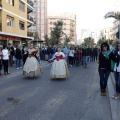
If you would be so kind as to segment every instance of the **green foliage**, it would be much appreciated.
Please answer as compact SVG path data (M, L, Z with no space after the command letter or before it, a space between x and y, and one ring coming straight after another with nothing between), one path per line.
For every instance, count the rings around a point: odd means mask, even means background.
M60 40L63 34L62 28L63 26L63 21L58 21L54 23L54 27L55 26L51 32L51 36L50 41L51 45L59 44L60 42Z
M115 40L110 39L106 39L102 38L103 39L99 39L97 43L98 47L99 45L100 47L101 43L106 42L110 45L112 45L114 41Z
M39 37L38 32L35 32L34 35L34 40L37 41L39 40Z
M118 20L120 20L120 12L115 12L114 16L115 14L114 18Z
M100 46L101 44L101 43L105 42L104 38L100 39L99 39L97 43L97 46Z
M68 37L66 34L65 39L64 46L68 46L68 44L71 40L71 37Z
M84 45L90 46L88 45L94 45L95 43L94 44L94 39L91 37L87 37L89 38L85 38L84 41Z
M44 36L45 40L45 45L48 46L50 45L50 40L48 36L49 35L46 35Z

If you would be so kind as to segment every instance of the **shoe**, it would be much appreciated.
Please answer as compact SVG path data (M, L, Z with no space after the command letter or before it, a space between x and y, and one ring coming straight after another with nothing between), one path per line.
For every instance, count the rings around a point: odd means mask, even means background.
M4 75L7 75L7 72L5 72Z
M104 96L104 93L102 88L101 90L101 94L100 92L101 96Z
M9 72L6 74L11 74Z
M118 100L116 99L120 98L120 94L116 93L112 96L112 99Z
M22 68L21 66L20 69Z
M103 96L106 96L106 89L103 89Z
M18 67L17 69L19 69Z

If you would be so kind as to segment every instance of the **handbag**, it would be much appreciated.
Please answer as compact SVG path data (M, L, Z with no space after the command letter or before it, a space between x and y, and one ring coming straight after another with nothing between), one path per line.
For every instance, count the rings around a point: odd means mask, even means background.
M115 62L114 71L116 72L120 72L120 62L118 66L117 67Z

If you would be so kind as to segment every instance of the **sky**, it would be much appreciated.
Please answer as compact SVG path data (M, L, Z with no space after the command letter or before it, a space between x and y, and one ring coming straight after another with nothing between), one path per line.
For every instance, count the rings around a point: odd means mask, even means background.
M81 38L80 37L81 28L82 29L87 29L95 31L96 30L101 29L105 27L111 26L112 24L112 18L106 19L104 19L104 16L107 12L115 10L114 9L114 5L115 5L114 1L116 0L48 0L48 15L52 13L74 13L76 16L76 20L77 24L76 28L77 32L77 39Z

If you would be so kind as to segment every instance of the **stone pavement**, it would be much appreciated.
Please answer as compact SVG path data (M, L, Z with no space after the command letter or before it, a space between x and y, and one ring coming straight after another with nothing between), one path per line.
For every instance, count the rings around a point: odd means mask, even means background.
M115 93L115 84L114 75L115 74L111 73L108 81L108 90L110 102L111 112L112 116L112 120L120 120L120 98L116 100L111 98Z

